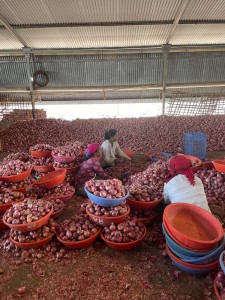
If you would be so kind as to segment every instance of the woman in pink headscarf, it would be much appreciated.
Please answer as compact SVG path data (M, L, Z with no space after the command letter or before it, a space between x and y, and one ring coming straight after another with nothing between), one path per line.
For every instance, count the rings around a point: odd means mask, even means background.
M111 177L103 170L101 165L99 161L101 157L102 153L102 151L99 144L97 143L93 143L85 150L84 161L81 166L80 170L76 177L75 182L75 187L77 188L78 194L85 195L84 192L83 185L84 187L85 182L95 177L96 176L102 179L110 179Z
M200 207L210 212L211 212L209 207L204 189L203 183L202 183L201 179L195 176L191 168L192 164L190 160L181 155L179 155L171 158L169 162L169 174L167 177L166 182L164 186L164 195L165 203L173 203L182 202L192 204Z

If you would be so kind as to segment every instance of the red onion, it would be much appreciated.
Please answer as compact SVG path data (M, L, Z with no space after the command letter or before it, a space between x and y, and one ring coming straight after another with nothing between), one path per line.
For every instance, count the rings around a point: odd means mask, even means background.
M78 149L75 149L70 146L61 146L56 148L52 151L52 155L57 156L63 156L67 157L74 156L76 157L79 153Z
M14 190L24 187L26 187L34 183L35 181L35 179L31 176L29 176L29 177L21 181L13 183L9 183L0 181L0 187L6 187L12 190Z
M147 210L143 210L132 208L131 207L131 211L130 215L131 217L142 218L147 218L154 217L158 214L157 213L154 209Z
M150 202L162 200L162 192L160 192L154 188L154 189L147 186L140 186L135 188L131 190L130 189L130 194L134 200L144 202Z
M20 160L26 162L28 159L29 161L30 155L28 152L25 152L21 151L23 152L12 153L7 156L3 159L3 164L4 164L12 160Z
M31 166L30 162L24 162L20 160L10 160L12 161L8 161L6 164L0 165L0 176L7 176L16 175L21 173L31 168Z
M90 180L85 183L85 186L89 192L93 193L94 195L99 196L105 198L120 198L125 196L126 195L126 191L121 181L117 179L109 179L107 180Z
M23 194L19 192L15 192L9 189L5 188L3 188L0 192L0 204L6 204L16 201L18 201L23 198Z
M128 210L128 207L125 202L124 202L119 205L114 207L103 207L93 203L88 204L87 207L88 211L93 214L97 216L113 217L125 214Z
M32 160L32 164L35 166L52 166L54 161L52 157L46 157L48 158L42 157L40 158L33 158Z
M53 168L70 168L75 167L79 165L79 162L76 160L75 162L67 163L54 162L53 166L55 167Z
M35 145L30 147L30 151L41 151L39 152L46 151L52 151L53 149L53 148L51 145L47 144L37 144Z

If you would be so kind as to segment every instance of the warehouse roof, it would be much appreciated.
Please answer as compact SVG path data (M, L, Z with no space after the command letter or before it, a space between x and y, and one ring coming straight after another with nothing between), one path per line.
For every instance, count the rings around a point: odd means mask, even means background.
M47 49L96 48L137 47L160 46L164 44L181 45L200 45L225 44L225 0L172 0L168 1L162 0L48 0L37 1L33 0L0 0L0 50L7 50L20 49L24 47L30 47L34 49Z

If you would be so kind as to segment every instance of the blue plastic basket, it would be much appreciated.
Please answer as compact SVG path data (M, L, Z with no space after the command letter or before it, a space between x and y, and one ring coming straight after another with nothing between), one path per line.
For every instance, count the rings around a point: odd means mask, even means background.
M86 192L88 197L92 202L101 206L108 207L117 206L121 204L129 195L129 192L125 186L127 193L124 197L120 198L113 199L107 198L103 198L95 195L90 192L84 187L85 192Z
M189 132L183 134L183 152L188 155L195 156L201 159L201 160L205 160L206 156L207 136L207 134L206 133L198 132Z

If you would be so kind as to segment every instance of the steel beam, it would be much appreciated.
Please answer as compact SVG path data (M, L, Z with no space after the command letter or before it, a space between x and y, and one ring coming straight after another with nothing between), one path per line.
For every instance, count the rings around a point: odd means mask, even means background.
M168 45L163 45L163 63L162 80L162 95L161 93L162 99L162 115L166 114L165 113L165 109L166 95L166 85L168 69L168 57L171 46L172 45L166 44Z

